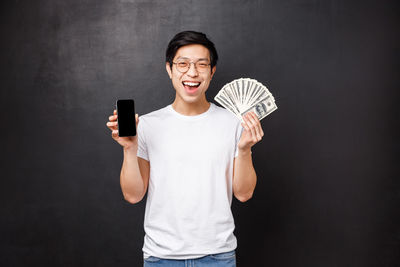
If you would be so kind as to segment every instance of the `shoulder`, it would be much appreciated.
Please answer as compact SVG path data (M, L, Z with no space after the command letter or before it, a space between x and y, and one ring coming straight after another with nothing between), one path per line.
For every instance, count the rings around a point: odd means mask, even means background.
M147 135L150 133L158 130L157 128L161 126L162 124L163 120L164 122L169 115L168 109L167 111L168 106L156 110L139 116L138 131L143 134Z
M210 103L213 105L214 113L214 117L221 121L235 125L240 124L240 121L238 117L234 114L228 110L219 106L213 103Z
M213 116L215 124L219 126L222 131L227 131L234 135L237 141L239 139L243 130L243 128L241 124L241 121L235 114L228 110L224 108L218 106L214 104L214 116Z
M163 120L167 117L169 116L168 107L169 106L165 106L165 107L159 109L148 113L140 116L140 119L149 123L159 120Z

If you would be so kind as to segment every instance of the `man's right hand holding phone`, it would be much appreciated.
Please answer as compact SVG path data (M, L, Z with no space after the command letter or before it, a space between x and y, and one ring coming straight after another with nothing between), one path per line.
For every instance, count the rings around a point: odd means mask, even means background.
M137 143L138 145L137 136L121 137L119 136L118 131L117 110L114 110L114 114L109 117L109 120L106 125L112 132L112 138L120 144L125 149L130 149L132 148L137 150ZM139 119L138 114L135 114L136 124L136 130L139 122Z
M117 110L114 110L114 114L109 117L109 120L106 124L108 128L112 131L112 138L120 144L123 148L124 159L121 170L120 179L121 188L126 201L133 204L137 203L142 200L147 190L150 173L150 166L148 161L137 156L138 144L138 133L134 136L127 136L123 137L119 136L118 127L118 117ZM132 112L132 117L135 113L135 117L136 129L139 122L139 117L137 113Z

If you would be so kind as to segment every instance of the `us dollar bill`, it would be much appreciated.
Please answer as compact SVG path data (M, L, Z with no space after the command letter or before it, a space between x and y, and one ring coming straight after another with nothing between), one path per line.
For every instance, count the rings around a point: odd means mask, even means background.
M267 97L261 100L255 104L253 106L242 112L241 111L241 116L243 116L247 113L253 111L257 116L259 120L261 120L277 109L277 106L271 95L268 95Z

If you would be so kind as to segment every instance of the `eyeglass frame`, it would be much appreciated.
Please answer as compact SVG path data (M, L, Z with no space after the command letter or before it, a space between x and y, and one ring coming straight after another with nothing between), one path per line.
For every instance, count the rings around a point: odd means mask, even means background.
M182 72L182 71L179 70L178 67L176 67L179 72L181 73L185 73L189 71L191 67L192 63L194 66L196 71L200 73L205 73L206 71L203 72L199 71L196 65L199 61L205 61L207 60L205 59L200 59L195 62L191 61L185 61L185 63L189 63L189 66L187 70ZM172 64L177 64L181 62L173 62L172 60ZM208 65L206 66L211 66L211 63L206 64ZM208 63L208 59L207 61Z

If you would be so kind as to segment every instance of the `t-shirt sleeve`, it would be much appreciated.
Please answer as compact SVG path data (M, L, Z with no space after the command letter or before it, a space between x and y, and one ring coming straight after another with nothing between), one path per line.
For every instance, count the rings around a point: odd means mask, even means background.
M243 126L242 128L241 123L239 120L236 128L236 136L235 153L235 157L234 155L235 159L238 155L238 146L241 136L241 135L243 131Z
M145 128L144 122L143 118L139 118L138 128L137 129L138 141L138 145L137 156L146 160L149 161L148 156L147 146L146 141L144 128Z

